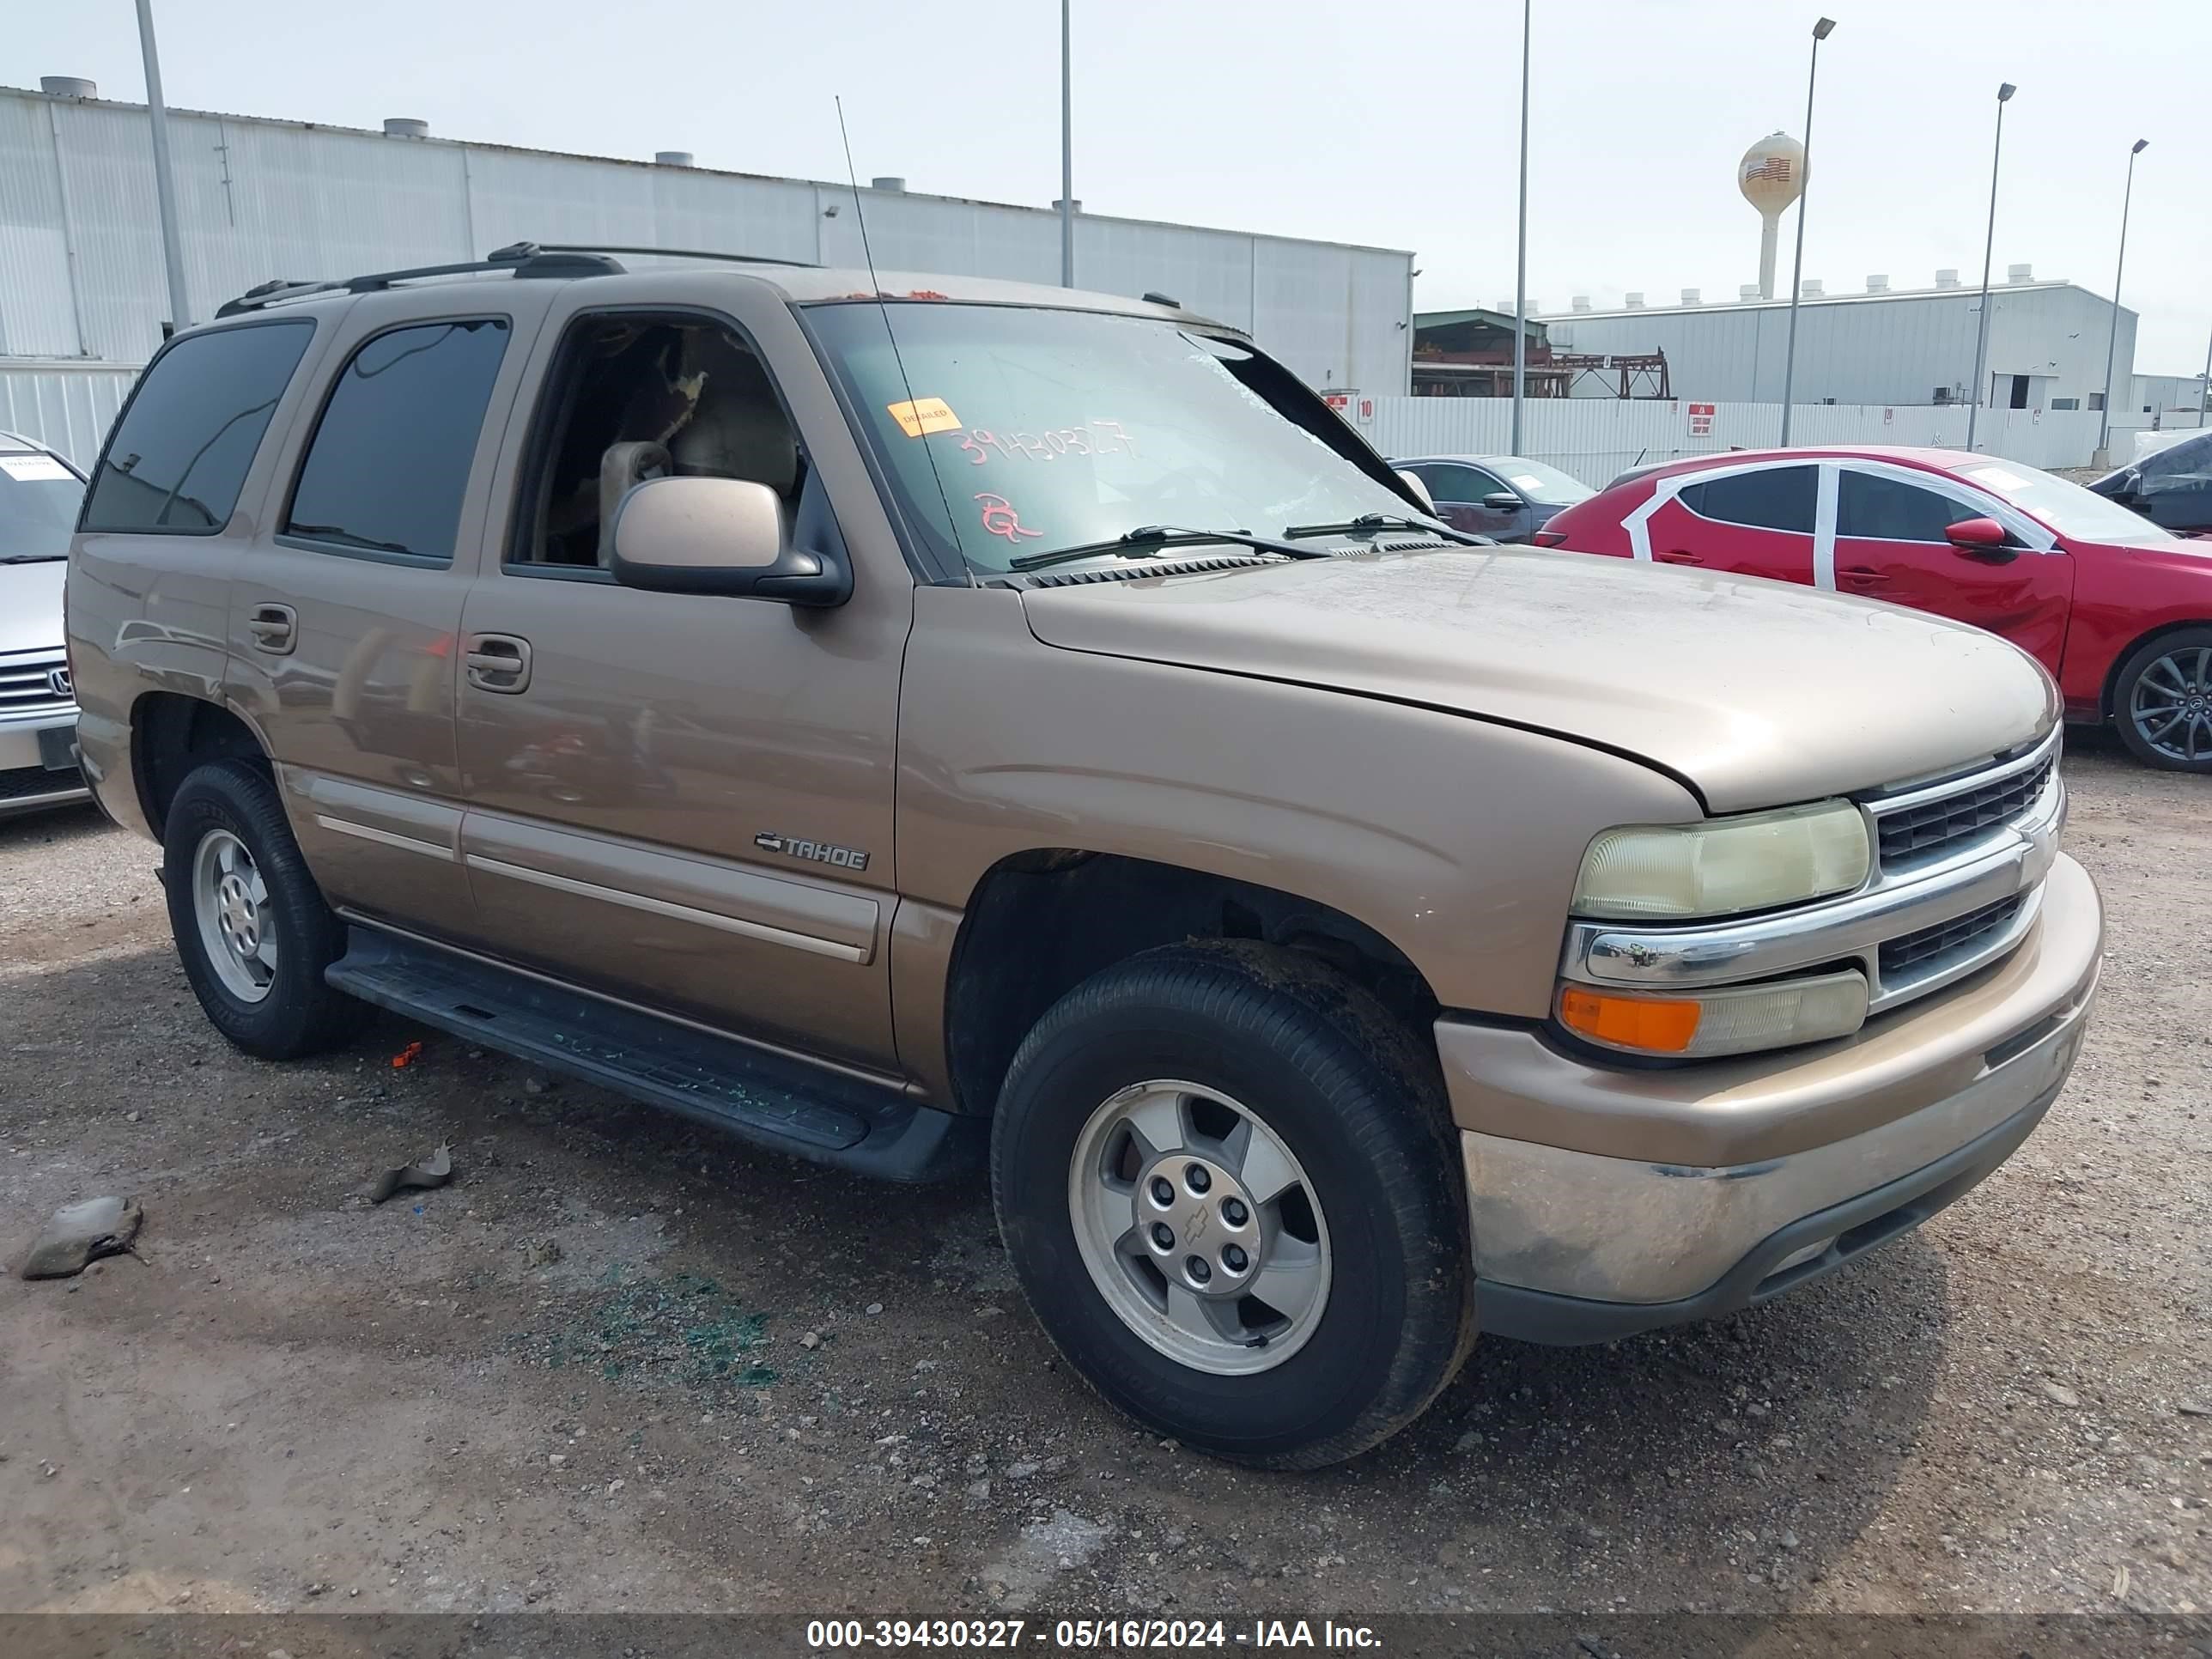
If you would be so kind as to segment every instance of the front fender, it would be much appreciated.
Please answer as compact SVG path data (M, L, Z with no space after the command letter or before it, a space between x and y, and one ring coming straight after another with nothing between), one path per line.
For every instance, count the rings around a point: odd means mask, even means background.
M899 885L906 896L957 911L1000 860L1044 847L1117 854L1194 869L1291 893L1355 917L1404 952L1444 1006L1533 1019L1549 1013L1567 908L1583 852L1595 832L1618 823L1693 821L1701 809L1681 784L1638 763L1560 738L1361 695L1045 646L1028 630L1012 591L921 588L902 689L896 838Z

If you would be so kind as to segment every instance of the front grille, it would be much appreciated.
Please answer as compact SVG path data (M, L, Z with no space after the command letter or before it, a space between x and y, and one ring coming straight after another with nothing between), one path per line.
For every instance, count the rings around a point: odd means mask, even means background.
M2017 894L1952 920L1885 941L1879 948L1879 965L1886 986L1907 971L1938 957L1969 951L1993 937L2013 921L2027 900L2027 894Z
M0 769L0 804L83 788L84 781L82 774L75 768L51 770L42 768Z
M1879 848L1883 868L1889 871L1930 860L1953 847L1969 842L1992 826L2021 815L2039 799L2049 781L2057 757L2055 753L2027 770L1977 787L1970 784L1959 793L1877 817Z
M70 698L56 691L50 678L55 670L66 670L66 654L59 650L0 662L0 715L9 716L65 711L71 706Z

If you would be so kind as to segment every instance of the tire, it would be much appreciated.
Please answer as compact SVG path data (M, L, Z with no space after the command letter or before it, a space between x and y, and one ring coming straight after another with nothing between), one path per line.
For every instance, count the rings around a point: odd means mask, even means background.
M1100 972L1050 1008L1015 1054L994 1125L991 1176L1000 1232L1031 1310L1062 1355L1109 1401L1153 1431L1224 1459L1272 1468L1317 1468L1371 1448L1419 1414L1455 1373L1474 1337L1468 1225L1460 1158L1433 1056L1375 1000L1349 981L1293 951L1225 942L1164 946ZM1251 1293L1230 1301L1237 1261L1220 1229L1237 1226L1261 1235L1243 1283L1291 1286L1279 1308ZM1190 1166L1154 1143L1182 1135L1182 1158L1206 1164L1209 1187L1185 1191ZM1210 1299L1183 1279L1194 1253L1206 1264ZM1273 1145L1299 1179L1279 1200L1261 1200L1288 1173ZM1242 1135L1242 1164L1228 1154Z
M187 775L170 805L164 826L163 883L178 954L190 983L210 1021L235 1046L262 1059L293 1059L328 1049L352 1037L367 1020L368 1007L328 987L323 972L344 950L345 928L326 904L298 848L271 781L262 769L246 760L228 759L200 766Z
M2128 658L2114 685L2113 714L2122 741L2137 758L2153 768L2201 774L2212 773L2212 627L2198 626L2175 630L2144 643Z

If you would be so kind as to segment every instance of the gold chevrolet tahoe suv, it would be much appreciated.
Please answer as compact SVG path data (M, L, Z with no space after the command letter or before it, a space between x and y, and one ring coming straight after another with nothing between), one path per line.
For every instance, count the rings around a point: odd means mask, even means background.
M1991 635L1907 611L1756 580L1492 545L1454 532L1320 399L1244 337L1171 303L969 280L515 246L474 265L258 289L164 346L118 422L88 492L65 593L83 769L110 816L157 839L179 956L210 1019L248 1053L283 1060L342 1041L371 1003L820 1163L908 1182L988 1164L1002 1238L1040 1324L1102 1395L1158 1431L1252 1464L1310 1467L1358 1452L1422 1411L1482 1333L1572 1344L1747 1308L1854 1260L1972 1188L2027 1137L2068 1078L2099 976L2102 917L2090 878L2060 851L2059 700L2031 659Z

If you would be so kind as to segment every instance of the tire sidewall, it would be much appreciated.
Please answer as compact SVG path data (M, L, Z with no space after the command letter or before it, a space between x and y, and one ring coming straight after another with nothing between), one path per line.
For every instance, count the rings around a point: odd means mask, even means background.
M2155 769L2195 775L2212 773L2212 755L2193 765L2183 759L2164 754L2150 745L2137 728L2132 712L2133 693L2141 677L2159 659L2177 649L2212 647L2212 627L2195 627L2177 630L2146 642L2129 656L2114 686L2113 720L2123 744L2142 763Z
M1455 1203L1419 1193L1434 1142L1400 1103L1383 1100L1391 1082L1338 1045L1309 1039L1284 1048L1243 1039L1203 1010L1118 1000L1109 994L1058 1020L1048 1015L1017 1060L994 1130L994 1170L1002 1235L1030 1303L1056 1345L1106 1397L1129 1415L1203 1449L1250 1462L1295 1461L1298 1449L1357 1434L1359 1423L1402 1385L1409 1338L1409 1289L1447 1280L1462 1295L1466 1235ZM1131 1083L1177 1078L1231 1097L1267 1122L1303 1166L1328 1233L1332 1274L1326 1308L1306 1343L1282 1364L1257 1373L1215 1376L1171 1359L1129 1328L1098 1291L1078 1245L1067 1195L1075 1145L1092 1112ZM1401 1170L1395 1184L1378 1175L1378 1158ZM1456 1231L1438 1239L1439 1219Z

